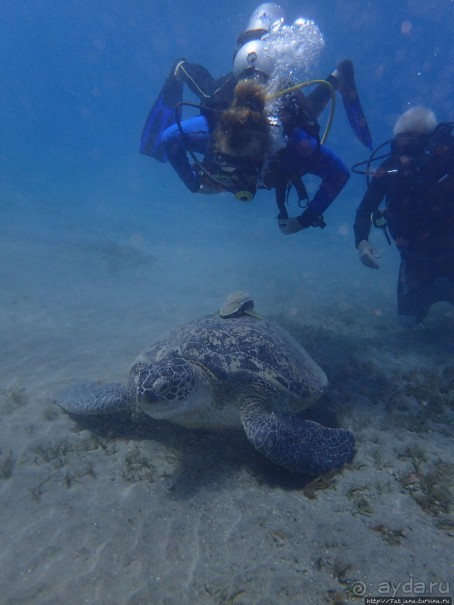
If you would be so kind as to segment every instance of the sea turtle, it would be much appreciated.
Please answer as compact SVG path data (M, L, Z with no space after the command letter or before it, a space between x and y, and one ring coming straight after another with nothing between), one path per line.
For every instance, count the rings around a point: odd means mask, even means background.
M297 414L310 405L326 391L328 383L325 373L294 338L277 324L242 313L227 319L217 315L189 322L173 329L143 352L131 367L128 387L115 383L102 385L91 381L69 386L61 395L58 402L68 413L79 415L110 414L126 410L140 410L155 419L163 419L190 428L242 428L253 447L273 462L288 470L314 476L339 468L352 460L355 450L353 435L348 431L338 428L328 428L309 420L304 420Z

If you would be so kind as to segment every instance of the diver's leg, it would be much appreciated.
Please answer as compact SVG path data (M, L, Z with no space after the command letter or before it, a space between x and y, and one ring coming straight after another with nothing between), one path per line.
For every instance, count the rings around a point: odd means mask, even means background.
M326 84L319 84L313 91L306 96L308 111L312 118L312 119L317 120L327 105L331 100L331 90ZM331 74L324 80L333 86L334 90L338 90L338 81Z
M423 261L416 259L415 258L402 258L399 271L397 294L398 310L398 317L399 321L404 327L411 328L417 327L423 320L427 314L432 303L431 290L432 275L429 265Z
M350 124L357 138L366 146L372 150L373 145L371 136L365 116L361 106L354 76L354 69L351 60L343 60L332 73L328 75L325 79L331 86L341 94L345 110ZM328 86L320 84L306 97L311 115L317 120L331 98L331 91Z
M450 256L433 264L433 277L431 287L431 304L441 301L444 301L454 305L454 258Z
M174 72L174 74L177 79L187 85L190 90L203 102L208 100L211 95L215 80L213 76L209 73L207 69L200 65L190 63L183 59L177 63Z
M366 118L362 109L355 81L353 63L349 60L343 60L337 67L331 76L338 81L339 91L342 98L345 111L351 127L358 139L369 149L373 149L372 137L367 122Z
M179 63L173 66L160 91L148 115L142 132L140 144L140 153L150 156L162 162L166 161L166 155L161 143L161 138L165 130L170 126L175 123L175 107L183 98L183 83L174 76L175 68Z
M168 159L172 166L186 186L192 192L197 192L200 187L200 175L197 165L190 162L191 153L206 154L209 140L209 129L207 121L204 116L199 116L182 122L179 125L175 124L166 129L162 136L162 147Z
M357 96L356 86L354 76L353 66L350 60L343 60L334 71L327 76L324 80L330 84L335 91L338 90L342 95ZM320 84L306 97L311 114L317 119L321 114L326 106L331 101L331 92L330 87L325 84Z
M161 143L162 135L167 128L176 122L175 115L175 109L177 104L183 101L183 89L184 83L202 102L209 99L215 81L212 75L201 65L189 63L183 58L177 60L173 65L158 95L148 116L142 132L140 147L140 153L147 155L164 162L167 158Z

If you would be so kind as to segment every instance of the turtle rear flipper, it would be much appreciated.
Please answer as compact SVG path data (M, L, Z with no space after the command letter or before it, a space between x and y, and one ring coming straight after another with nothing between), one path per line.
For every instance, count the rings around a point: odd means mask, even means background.
M249 441L255 449L276 464L291 471L314 476L338 469L352 460L355 452L354 437L348 430L324 427L316 422L302 419L296 416L269 411L259 402L250 400L242 406L241 417L244 430Z
M112 414L131 409L131 403L128 389L123 385L119 383L112 383L102 384L92 381L86 381L69 386L59 396L57 402L67 413L78 415L97 415Z

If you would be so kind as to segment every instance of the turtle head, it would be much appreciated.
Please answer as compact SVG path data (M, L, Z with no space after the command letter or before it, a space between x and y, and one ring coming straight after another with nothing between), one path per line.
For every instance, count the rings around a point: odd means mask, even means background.
M150 364L138 363L133 369L131 374L137 396L137 402L140 409L148 415L156 419L170 419L194 412L211 398L211 385L207 373L199 366L182 358L172 358L159 363Z

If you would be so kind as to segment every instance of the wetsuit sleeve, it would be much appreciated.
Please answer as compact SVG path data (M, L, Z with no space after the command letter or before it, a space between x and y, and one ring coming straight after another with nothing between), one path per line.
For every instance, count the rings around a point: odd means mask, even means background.
M319 188L309 205L310 210L316 215L322 215L323 213L338 195L348 181L350 174L348 169L341 159L326 147L321 145L319 150L313 154L313 157L309 164L307 171L321 178L321 183Z
M172 166L186 186L192 192L197 192L200 187L199 171L190 161L189 151L196 153L207 154L210 133L207 121L204 116L197 116L197 117L181 122L181 131L177 124L166 129L162 136L162 144L168 159Z
M367 190L363 197L361 202L356 212L354 227L355 246L357 247L360 241L368 239L371 226L371 214L378 209L386 193L386 183L387 181L386 174L383 174L379 177L374 176L371 181Z

